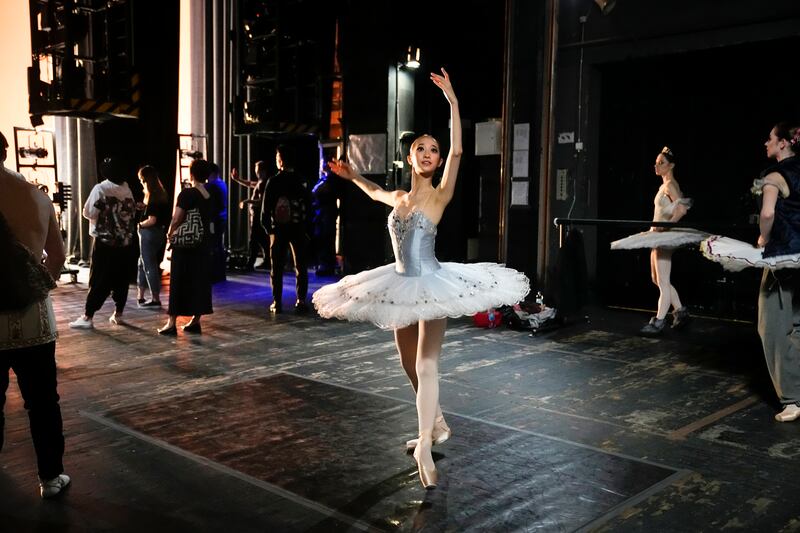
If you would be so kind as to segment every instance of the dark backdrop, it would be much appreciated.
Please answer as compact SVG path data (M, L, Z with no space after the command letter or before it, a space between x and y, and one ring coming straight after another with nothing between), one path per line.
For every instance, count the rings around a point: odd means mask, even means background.
M653 173L653 163L662 146L669 145L677 156L675 175L685 195L696 201L686 218L686 224L702 228L705 223L746 225L757 207L749 190L753 180L768 163L763 145L773 125L780 120L798 120L798 71L788 58L800 47L800 37L614 63L602 68L599 158L599 219L652 219L654 196L662 180ZM760 272L752 270L734 274L724 272L719 266L702 258L696 248L677 251L671 276L684 304L722 316L753 319ZM610 252L608 243L633 231L602 229L598 233L598 290L604 304L655 308L659 291L650 281L648 250ZM748 229L727 232L733 236L754 243L758 234L755 225Z

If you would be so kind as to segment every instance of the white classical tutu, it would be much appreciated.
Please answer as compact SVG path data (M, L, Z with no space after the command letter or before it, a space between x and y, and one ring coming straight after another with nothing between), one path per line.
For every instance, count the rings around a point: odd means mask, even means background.
M773 270L788 268L800 268L800 253L763 258L763 248L757 248L753 244L722 236L716 235L703 240L700 245L700 249L705 257L722 265L724 269L731 271L740 271L747 267L766 268Z
M388 329L400 328L424 320L468 315L503 305L512 305L522 300L530 290L528 278L523 274L495 263L472 263L468 264L443 262L439 270L422 276L404 276L396 273L394 263L345 277L337 283L325 286L314 293L313 302L320 316L355 321L371 322L381 328Z
M676 248L688 245L696 244L707 238L711 234L690 228L676 228L664 231L647 231L638 233L612 242L610 246L612 250L652 248Z

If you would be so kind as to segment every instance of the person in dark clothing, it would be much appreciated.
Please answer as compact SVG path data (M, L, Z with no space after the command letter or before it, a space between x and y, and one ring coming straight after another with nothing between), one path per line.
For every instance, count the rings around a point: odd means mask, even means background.
M160 264L163 258L166 241L166 229L170 220L171 203L154 167L147 165L139 169L138 175L143 187L145 195L143 205L143 212L138 226L139 230L140 254L138 262L137 289L137 300L139 307L154 308L161 308L160 298L161 272ZM151 296L149 301L145 300L144 293L149 288Z
M246 267L246 271L253 271L259 248L263 249L264 259L264 265L269 264L269 238L261 222L261 207L263 194L268 180L267 167L265 161L257 161L255 165L256 180L243 180L239 178L237 169L233 168L230 174L231 179L241 185L253 189L249 199L240 202L240 208L244 208L245 204L249 206L250 223L249 256Z
M168 317L167 323L156 331L162 335L175 335L177 331L176 324L176 316L192 316L191 320L181 328L184 332L201 333L201 315L213 313L212 306L211 273L211 249L213 238L211 223L212 209L209 192L204 188L211 170L209 162L202 160L194 160L190 167L190 178L192 186L181 191L178 196L169 228L167 232L168 239L173 236L186 219L190 210L198 209L202 223L202 240L199 245L192 247L172 246L172 255Z
M308 256L309 238L307 230L308 213L310 202L309 193L299 177L294 171L294 163L291 152L285 146L279 146L276 152L276 165L279 170L278 174L269 180L264 191L261 213L261 222L270 237L270 276L273 298L270 308L270 313L280 313L282 309L282 296L284 261L287 252L290 247L294 261L296 277L296 296L295 311L304 313L308 308L306 302L308 287Z
M227 255L224 243L224 237L227 227L227 211L228 195L227 186L221 178L220 169L218 165L210 162L211 174L206 184L206 189L211 196L212 215L211 220L214 226L212 248L212 261L211 282L216 283L226 280L226 267Z
M336 183L337 178L334 174L322 171L319 179L312 189L311 193L312 203L312 221L314 249L316 256L316 274L320 276L329 276L335 274L336 260L335 240L336 236L336 221L338 214L337 198L338 194Z
M769 372L777 395L784 409L774 416L778 422L790 422L800 418L800 350L797 343L800 338L797 303L800 286L796 268L773 270L764 268L758 301L758 332L761 339ZM763 258L785 257L800 253L800 146L800 127L780 122L771 131L765 144L767 157L778 161L762 173L761 178L755 182L762 192L762 206L760 210L758 248L763 248Z

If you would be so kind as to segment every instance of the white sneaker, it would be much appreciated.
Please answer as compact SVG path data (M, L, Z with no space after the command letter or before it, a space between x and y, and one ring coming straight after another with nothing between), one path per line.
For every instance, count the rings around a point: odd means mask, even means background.
M775 419L780 422L790 422L795 420L800 417L800 408L795 404L787 404L783 410L779 413L775 415Z
M74 321L69 323L69 327L75 329L93 329L93 322L91 318L86 318L84 315Z
M124 325L125 323L122 317L122 314L117 314L115 311L109 318L109 322L114 325Z
M41 479L39 483L40 489L40 494L42 498L51 498L59 494L70 484L71 480L69 476L65 474L60 474L60 475L52 479L45 481Z

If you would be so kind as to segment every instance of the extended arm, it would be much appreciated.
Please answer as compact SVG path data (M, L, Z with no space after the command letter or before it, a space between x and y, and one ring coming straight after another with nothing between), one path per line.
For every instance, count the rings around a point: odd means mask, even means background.
M360 175L351 167L349 163L342 161L329 161L329 167L334 173L343 178L354 183L358 187L373 200L394 207L398 198L406 192L402 191L387 191L375 183Z
M441 89L450 105L451 115L450 142L450 149L445 164L443 177L440 186L440 200L446 205L452 198L454 194L460 161L463 150L462 143L462 136L460 114L458 102L448 75L444 68L441 68L443 75L431 74L431 79L435 85Z
M248 188L255 188L258 184L258 180L251 181L249 180L243 180L239 178L237 169L233 168L230 173L230 178L237 183Z

